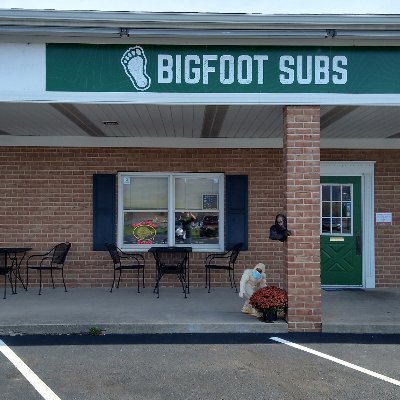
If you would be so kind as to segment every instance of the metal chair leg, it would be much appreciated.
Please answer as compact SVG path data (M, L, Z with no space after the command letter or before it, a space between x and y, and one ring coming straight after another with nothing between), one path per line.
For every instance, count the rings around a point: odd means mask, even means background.
M186 280L184 274L181 274L180 279L184 294L184 298L187 298L186 284Z
M229 280L230 280L231 288L233 288L233 286L231 274L230 270L228 270Z
M115 268L114 266L113 276L113 280L112 285L110 291L111 293L112 291L114 286L115 280Z
M41 295L42 285L42 272L40 267L39 270L39 293L37 294Z
M12 275L13 271L10 271L8 275L9 280L12 291L12 294L16 294L16 289L14 291L14 285L12 279ZM16 283L15 282L15 286L16 288ZM8 274L4 275L7 276L7 275Z
M62 278L64 286L65 292L67 292L67 290L64 278L63 269L64 268L61 268Z
M25 289L27 292L28 288L28 284L29 274L29 269L27 265L26 272L26 285Z
M157 298L159 298L159 291L160 281L162 277L162 275L158 270L157 272L157 276L155 290L157 294Z
M53 276L53 270L54 269L50 268L50 272L51 276L52 284L53 289L55 289L54 281Z
M119 269L119 275L117 285L116 287L119 288L120 281L121 277L122 269Z
M5 277L4 282L4 294L3 299L6 299L6 288L7 278L6 280L7 274L5 274L4 277Z
M235 289L236 294L238 291L237 286L235 280L235 272L233 268L232 273L233 277L233 281Z

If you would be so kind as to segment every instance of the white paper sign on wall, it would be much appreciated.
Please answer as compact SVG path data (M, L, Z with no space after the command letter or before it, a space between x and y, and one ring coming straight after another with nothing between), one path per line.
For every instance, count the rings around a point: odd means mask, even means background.
M376 223L392 223L392 213L376 213Z

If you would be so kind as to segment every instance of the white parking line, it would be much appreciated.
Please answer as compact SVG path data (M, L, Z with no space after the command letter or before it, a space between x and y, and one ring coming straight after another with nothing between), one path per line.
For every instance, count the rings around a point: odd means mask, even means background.
M364 368L356 365L328 355L289 341L287 341L278 337L270 337L270 339L275 341L315 355L334 362L374 377L393 384L399 386L400 386L400 381L386 376Z
M9 360L33 386L45 400L61 400L34 372L1 340L0 339L0 352L4 354Z

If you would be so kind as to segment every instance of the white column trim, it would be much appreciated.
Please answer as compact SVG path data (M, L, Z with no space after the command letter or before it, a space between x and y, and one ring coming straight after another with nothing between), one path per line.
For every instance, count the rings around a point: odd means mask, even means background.
M362 221L362 249L363 255L362 260L363 288L375 288L375 261L374 208L374 161L347 161L341 162L321 162L321 176L361 176L361 181Z

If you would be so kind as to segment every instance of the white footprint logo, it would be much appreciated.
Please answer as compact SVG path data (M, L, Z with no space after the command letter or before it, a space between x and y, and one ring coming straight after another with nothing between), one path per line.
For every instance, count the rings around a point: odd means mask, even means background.
M146 70L147 64L147 60L143 50L141 46L136 46L128 49L123 55L121 59L121 64L123 65L125 73L130 79L133 85L137 90L142 91L147 90L150 86L151 82L151 78L147 74Z

